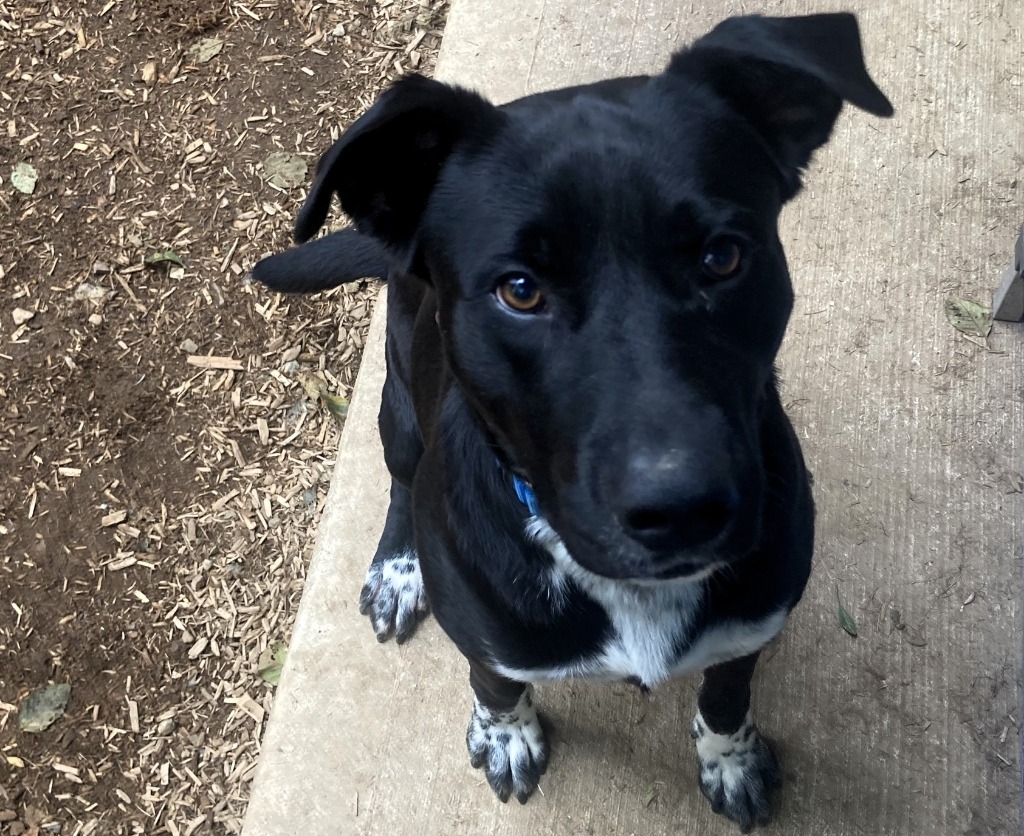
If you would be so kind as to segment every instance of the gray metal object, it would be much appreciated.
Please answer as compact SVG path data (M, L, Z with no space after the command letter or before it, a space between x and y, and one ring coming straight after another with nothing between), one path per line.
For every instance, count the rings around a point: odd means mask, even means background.
M999 286L993 296L992 310L994 319L1003 321L1016 322L1024 321L1024 225L1022 225L1015 244L1012 262L1005 272Z

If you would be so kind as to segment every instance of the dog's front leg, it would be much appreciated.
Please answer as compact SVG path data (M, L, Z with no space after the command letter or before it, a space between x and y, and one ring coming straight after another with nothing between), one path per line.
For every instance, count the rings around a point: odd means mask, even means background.
M699 764L699 783L713 810L735 821L744 833L750 832L754 825L767 823L770 817L772 795L780 780L778 762L767 740L761 736L751 717L750 708L750 684L759 653L754 654L707 668L698 695L698 709L693 721L691 733L696 742Z
M548 764L549 749L539 716L534 705L532 685L510 680L494 672L486 664L470 659L470 683L475 695L473 711L467 732L467 745L472 766L483 770L491 787L503 803L514 794L520 803L525 803L537 785Z
M410 490L392 478L391 499L383 531L374 557L368 569L359 600L360 613L369 617L378 641L383 642L394 636L399 645L408 639L429 610L417 553L414 547L411 498Z

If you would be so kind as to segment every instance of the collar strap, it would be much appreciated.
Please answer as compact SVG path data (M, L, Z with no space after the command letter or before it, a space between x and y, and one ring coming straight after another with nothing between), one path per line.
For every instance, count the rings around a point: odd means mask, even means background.
M527 509L531 516L540 516L539 505L537 501L536 496L531 484L525 479L518 475L513 471L497 456L495 456L495 463L500 470L506 472L511 476L512 482L516 495L519 500Z
M531 484L516 474L512 474L512 481L518 498L523 505L525 505L529 512L533 516L539 516L539 508L534 491Z

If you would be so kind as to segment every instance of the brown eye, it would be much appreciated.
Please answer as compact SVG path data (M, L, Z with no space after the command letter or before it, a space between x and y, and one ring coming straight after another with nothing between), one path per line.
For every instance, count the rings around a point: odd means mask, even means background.
M714 238L707 243L701 256L701 264L705 273L713 279L728 279L738 274L743 266L743 252L740 242L733 238L726 237Z
M528 276L520 274L514 274L503 278L495 291L501 305L515 313L537 313L542 309L544 302L544 297L535 281Z

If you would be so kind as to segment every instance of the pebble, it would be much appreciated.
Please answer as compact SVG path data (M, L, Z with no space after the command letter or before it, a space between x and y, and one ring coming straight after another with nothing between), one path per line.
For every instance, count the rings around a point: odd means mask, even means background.
M198 353L199 347L193 340L186 338L180 345L180 349L185 352L191 354Z
M94 326L102 324L103 320L102 316L97 313L92 313L88 318L89 323Z
M4 809L0 811L0 823L3 823L13 821L17 818L17 814L14 810Z
M159 735L164 736L169 735L175 730L175 722L173 718L168 718L163 720L158 724L157 731Z
M35 314L34 312L18 307L15 307L12 312L12 316L14 323L18 326L22 325L34 318Z

